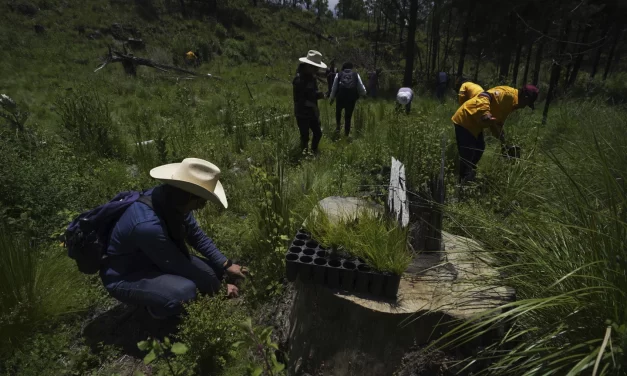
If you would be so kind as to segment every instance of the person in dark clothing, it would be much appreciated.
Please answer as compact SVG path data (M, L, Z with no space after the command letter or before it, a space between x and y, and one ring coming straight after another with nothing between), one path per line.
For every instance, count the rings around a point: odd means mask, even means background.
M338 73L335 77L330 97L331 106L337 96L336 115L336 133L339 134L341 127L342 110L345 110L345 134L348 138L350 132L352 116L356 103L360 96L366 97L366 89L358 73L353 71L353 63L347 62L342 67L342 71Z
M142 306L156 319L181 314L184 303L194 299L198 289L201 293L213 295L219 291L224 275L244 278L245 269L227 259L199 227L192 212L205 206L207 201L212 201L224 208L228 206L224 190L219 180L220 170L214 165L201 159L187 158L181 163L170 164L151 169L151 177L161 180L164 184L144 192L140 200L130 205L114 226L100 273L101 280L111 296L124 303ZM236 286L227 284L227 295L235 297L239 294ZM203 257L192 256L188 249L188 245L197 250Z
M332 61L329 67L327 68L326 73L327 89L326 96L329 97L332 89L334 80L337 73L337 71L335 67L335 61Z
M373 98L377 98L378 94L379 84L379 79L381 75L382 70L380 68L373 71L369 72L368 83L368 92L370 97Z
M301 150L307 150L309 142L309 133L311 130L313 137L311 147L312 152L317 153L322 134L319 112L317 101L324 98L324 94L319 92L315 76L317 69L325 69L327 65L322 62L322 56L319 51L310 50L307 57L300 58L300 64L296 75L293 81L293 90L294 110L300 132L301 146Z
M444 101L446 91L448 84L448 76L446 72L439 72L437 75L437 80L436 95L438 99L442 102Z

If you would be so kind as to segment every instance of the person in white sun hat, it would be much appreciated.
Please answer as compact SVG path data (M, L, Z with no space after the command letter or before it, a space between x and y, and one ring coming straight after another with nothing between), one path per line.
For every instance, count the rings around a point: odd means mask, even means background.
M193 211L203 208L208 201L225 209L228 205L224 189L219 179L221 170L212 163L196 158L186 158L182 162L159 166L150 171L151 176L164 184L143 192L141 198L126 210L113 228L101 273L101 278L110 295L123 303L144 306L155 319L181 314L184 303L194 299L197 291L212 295L219 291L223 277L245 278L245 269L234 263L222 254L213 242L199 227L193 215ZM236 286L227 283L228 296L236 297L239 293ZM197 250L203 257L191 256L188 245Z
M310 50L306 57L299 58L300 64L293 82L293 89L294 111L300 133L301 145L301 150L307 150L309 142L309 132L311 131L313 136L312 140L311 149L312 153L317 153L320 140L322 136L322 132L319 115L318 100L323 99L325 94L318 91L318 87L315 75L317 70L327 68L326 64L322 62L322 55L319 51Z

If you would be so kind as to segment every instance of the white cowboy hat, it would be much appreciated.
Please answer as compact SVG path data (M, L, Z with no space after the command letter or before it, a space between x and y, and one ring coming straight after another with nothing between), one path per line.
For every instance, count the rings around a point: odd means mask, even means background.
M322 55L320 52L313 50L309 50L307 56L299 59L300 62L315 66L315 67L322 68L327 68L326 64L322 62Z
M159 166L150 170L150 175L166 184L176 187L202 198L219 204L226 208L228 204L224 190L219 178L221 172L219 168L210 162L196 158L186 158L180 163L176 163Z

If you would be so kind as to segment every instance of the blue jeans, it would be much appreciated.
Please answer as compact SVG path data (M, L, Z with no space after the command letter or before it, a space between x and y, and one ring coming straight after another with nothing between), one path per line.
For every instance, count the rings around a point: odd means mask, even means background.
M455 131L458 151L460 159L459 168L459 180L461 184L468 181L473 181L475 177L475 172L478 163L484 153L485 147L484 135L482 131L477 138L469 131L465 128L455 123Z
M219 291L223 270L214 270L208 263L207 259L191 256L189 267L197 269L195 275L200 276L194 281L174 274L166 274L155 267L148 267L144 270L133 273L123 277L121 281L105 284L105 287L111 296L123 303L150 307L154 314L160 316L172 316L182 313L183 303L188 302L196 298L196 289L205 294L213 295Z

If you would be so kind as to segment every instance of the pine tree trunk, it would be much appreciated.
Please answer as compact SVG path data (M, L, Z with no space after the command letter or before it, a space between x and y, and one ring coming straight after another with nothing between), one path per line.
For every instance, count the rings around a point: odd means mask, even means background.
M613 43L608 56L603 77L603 80L606 80L608 75L610 71L611 65L617 45L620 40L622 35L622 31L621 29L617 27L616 32Z
M458 79L463 76L463 72L465 56L467 51L467 46L470 32L469 31L471 20L471 16L475 6L476 2L475 0L471 0L469 6L463 31L462 42L460 48L460 55L458 63L457 74Z
M512 75L513 73L512 79L512 83L513 87L517 87L518 75L519 68L522 49L523 43L519 40L517 47L515 60Z
M524 86L527 82L530 65L531 58L533 49L533 38L529 37L529 43L527 47L527 54L524 72L523 79L523 84Z
M515 31L516 19L513 12L511 13L509 19L506 26L506 32L501 42L501 46L500 51L502 55L501 56L499 68L499 79L501 83L506 83L509 72L509 69L511 61L511 52L512 42L515 38Z
M478 78L479 70L480 65L481 57L483 50L484 49L480 48L479 49L478 53L476 57L475 71L474 78L474 82L478 82Z
M579 71L583 60L585 47L587 48L586 44L590 33L592 29L592 25L588 25L585 29L581 40L581 44L578 49L578 53L575 60L572 71L570 74L566 87L573 85L576 81L577 77Z
M561 59L566 47L568 36L570 32L571 21L569 19L563 27L562 32L560 35L560 41L558 44L558 53L557 59L555 59L553 61L551 72L549 89L547 95L543 112L543 117L542 124L545 125L547 121L549 108L550 104L554 98L561 71L561 66L560 62L555 60Z
M185 0L181 0L179 1L180 5L181 13L184 18L187 17L186 7L185 2Z
M452 21L452 5L453 4L449 5L448 21L447 26L446 39L444 47L444 55L443 60L445 69L448 73L449 70L447 64L446 64L449 52L450 32ZM453 69L452 65L451 67L451 71ZM440 61L439 64L441 64Z
M378 48L379 43L380 23L380 16L379 18L375 17L376 25L376 35L375 40L374 59L374 70L376 71L377 66Z
M542 38L536 52L533 81L532 80L533 85L537 86L538 84L540 71L541 67L543 52L544 47L546 43L546 35L548 34L551 23L551 20L548 20L545 25Z
M596 50L595 56L591 70L590 77L590 78L594 78L597 72L598 64L599 64L602 53L602 48L604 44L604 42L602 42L598 47ZM602 36L602 38L604 41L608 34L609 28L609 22L606 22L603 29Z
M432 39L433 45L431 51L431 66L433 70L437 70L437 61L439 53L439 28L440 24L439 13L439 9L438 4L440 0L434 0L433 4L434 6L433 10L432 25Z
M414 56L415 52L415 38L417 23L417 16L418 0L410 0L409 19L408 32L406 45L405 64L405 69L403 82L403 86L407 87L411 87L413 84Z

